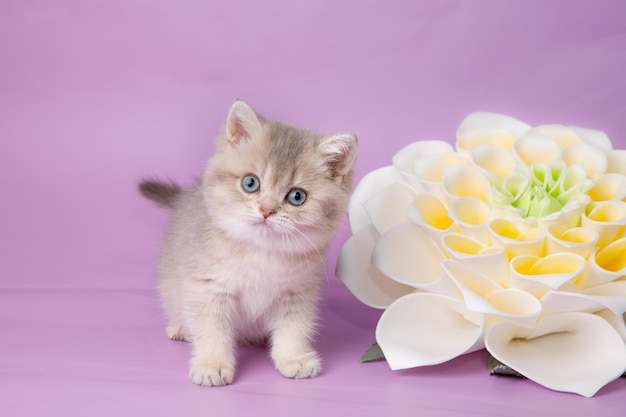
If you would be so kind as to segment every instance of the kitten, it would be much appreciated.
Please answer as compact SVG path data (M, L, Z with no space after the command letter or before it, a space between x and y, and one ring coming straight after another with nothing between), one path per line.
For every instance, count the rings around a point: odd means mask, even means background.
M324 136L263 118L244 102L238 100L231 106L223 131L217 138L216 153L209 162L203 177L186 191L174 183L145 181L140 184L140 193L171 211L171 221L164 238L158 264L159 290L168 319L167 334L171 339L192 341L192 354L189 375L194 383L207 386L228 385L235 379L235 344L269 342L271 357L280 374L290 378L315 378L321 371L321 360L311 344L315 329L317 299L324 271L324 256L335 233L344 218L352 186L352 166L357 152L357 137L351 134Z

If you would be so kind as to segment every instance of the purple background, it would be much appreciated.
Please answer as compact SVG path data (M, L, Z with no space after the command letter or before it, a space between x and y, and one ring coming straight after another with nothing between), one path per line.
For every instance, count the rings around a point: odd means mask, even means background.
M350 234L345 224L330 252L319 345L325 360L325 374L311 381L289 381L276 374L262 349L243 349L236 383L227 389L201 389L186 380L188 345L166 340L155 288L154 262L166 215L138 196L135 183L144 176L163 174L187 184L200 173L213 150L213 140L233 99L242 97L265 116L326 132L353 131L361 137L356 179L390 162L391 156L403 146L419 139L442 139L453 143L456 127L469 112L480 110L503 112L532 124L553 123L571 124L606 130L616 148L626 148L626 7L622 1L345 1L53 0L1 0L0 5L0 415L206 415L211 413L270 415L490 415L622 415L626 392L626 379L613 382L592 399L552 392L526 380L487 377L485 352L479 352L441 366L394 373L383 363L360 365L356 359L371 344L378 312L362 306L350 296L333 275L337 251Z

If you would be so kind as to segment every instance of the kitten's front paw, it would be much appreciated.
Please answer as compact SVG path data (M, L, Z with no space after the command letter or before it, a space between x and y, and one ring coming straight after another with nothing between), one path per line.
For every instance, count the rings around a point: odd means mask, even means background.
M231 366L227 366L217 363L218 364L210 363L201 363L199 364L192 364L190 369L189 376L193 383L203 386L222 386L231 384L234 379L235 369Z
M277 360L275 364L278 371L284 376L288 378L294 378L298 379L305 378L310 378L318 376L322 370L321 360L316 352L313 351L307 354L296 357L284 359L285 360Z
M168 338L174 341L189 341L189 339L184 330L183 327L174 323L171 323L167 326L166 331Z

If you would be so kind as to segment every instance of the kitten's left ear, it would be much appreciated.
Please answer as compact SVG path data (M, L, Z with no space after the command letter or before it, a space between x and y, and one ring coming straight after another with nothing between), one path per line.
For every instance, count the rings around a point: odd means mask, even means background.
M357 148L357 139L356 135L350 134L338 134L323 139L320 144L319 149L321 153L326 160L327 165L329 166L334 177L342 177L349 173L353 165L356 158Z
M225 133L226 139L232 147L261 133L262 127L260 120L252 108L242 100L237 99L233 104L230 109L227 117Z

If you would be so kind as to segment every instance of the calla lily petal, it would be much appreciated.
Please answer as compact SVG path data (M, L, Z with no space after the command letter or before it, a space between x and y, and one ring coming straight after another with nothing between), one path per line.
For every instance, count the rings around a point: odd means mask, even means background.
M427 233L414 223L406 222L395 226L379 239L372 253L372 263L386 275L398 282L419 289L432 291L449 296L459 298L458 290L454 285L445 275L441 266L441 261L446 258L439 248L431 239Z
M610 310L606 309L595 313L597 316L601 317L607 321L620 335L626 343L626 318L622 315L617 315Z
M367 201L384 188L397 182L401 181L401 176L393 166L388 166L371 172L362 178L352 193L349 205L349 219L352 232L355 233L366 226L372 223L363 205Z
M567 165L572 166L578 164L582 165L586 171L588 176L591 177L603 174L607 170L608 164L607 158L605 152L593 146L585 144L576 144L566 147L563 151L563 160Z
M621 316L626 312L626 281L617 281L589 288L582 292L583 294L592 296L604 305L615 314Z
M541 304L538 299L526 292L515 288L504 289L477 271L458 261L444 260L441 265L461 291L468 310L517 320L536 319L541 311Z
M441 242L444 249L451 257L461 262L468 267L472 268L492 281L503 287L508 286L509 282L509 265L506 253L502 247L494 246L488 246L469 237L462 234L454 233L448 233L442 237Z
M379 234L384 234L392 227L397 224L407 220L406 214L409 206L413 201L417 194L410 186L402 182L398 182L387 186L363 204L365 211ZM387 204L392 200L395 204Z
M465 160L458 153L450 152L436 154L417 160L414 167L415 171L415 177L420 186L427 192L433 193L439 197L445 198L441 182L446 168L453 166L465 164Z
M513 146L514 154L524 163L528 166L538 162L544 163L548 165L561 158L561 150L558 144L552 140L544 136L528 135L517 140Z
M603 247L608 244L619 238L623 232L626 226L626 202L622 201L608 201L597 205L587 214L583 214L582 219L582 226L594 229L599 233L598 247Z
M481 335L483 331L484 318L482 314L468 312L463 302L436 294L422 293L413 293L399 299L385 310L379 321L376 331L376 339L382 350L389 365L393 370L410 368L420 366L440 364L468 352L482 349Z
M542 312L543 316L558 314L569 312L579 312L596 313L605 309L607 307L594 297L584 294L566 291L554 290L550 290L540 299L543 307Z
M574 312L547 316L539 320L534 327L525 326L511 322L502 322L495 324L488 330L485 340L486 347L493 356L501 362L511 367L521 374L551 389L559 391L572 392L588 397L592 396L602 387L620 376L626 369L626 345L620 336L607 321L593 314Z
M398 298L412 292L414 288L401 284L387 277L370 263L370 259L373 248L380 236L372 225L363 228L353 235L346 243L340 252L336 269L336 275L361 302L373 308L385 308Z
M427 231L435 241L439 241L442 235L449 232L456 231L457 227L453 220L448 215L448 209L442 201L434 195L429 193L421 193L415 199L408 209L407 218L415 222Z
M469 196L478 198L489 204L491 201L491 186L488 181L477 168L465 165L450 166L445 170L442 181L444 192L450 200L460 197L467 197Z
M510 221L503 219L493 219L488 226L493 244L501 246L505 249L510 260L518 255L528 255L539 256L544 252L545 238L544 233L541 229L531 228L525 230L521 230Z
M605 152L612 150L612 145L610 140L608 136L605 132L598 130L574 126L570 126L569 129L576 133L580 137L582 138L585 143L601 150Z
M547 254L553 254L563 252L578 254L586 259L595 251L596 245L599 239L599 235L597 231L589 228L583 227L568 228L562 224L558 223L554 223L547 228L546 250Z
M491 144L484 144L476 147L472 150L470 159L472 163L482 171L493 185L501 185L504 179L514 174L515 163L513 155L505 149L499 146Z
M585 259L581 256L569 253L556 253L542 258L534 256L526 255L517 256L511 260L511 285L524 290L535 295L540 298L550 289L557 289L569 282L573 282L582 274L585 269L586 265Z
M589 266L585 272L576 283L583 288L588 288L607 283L621 278L626 276L626 237L617 240L606 246L596 251L597 252L588 259Z
M414 168L415 164L415 161L434 155L444 153L449 153L453 151L452 146L447 142L436 140L429 140L427 141L420 141L409 144L396 153L392 158L393 164L400 173L412 175L415 174Z
M485 144L494 144L510 150L515 139L526 133L531 128L526 123L506 115L487 112L475 112L467 116L461 123L457 131L457 140L456 147L459 152L469 153L477 146Z
M613 173L608 173L594 179L594 184L588 192L589 196L593 202L601 202L613 200L619 201L626 199L626 176L621 174Z
M545 125L541 125L534 127L528 131L527 135L533 135L546 137L551 139L562 148L575 144L584 143L582 137L574 130L565 126L556 124L547 124Z
M475 197L461 197L452 202L449 209L449 215L459 226L462 233L486 244L490 244L491 240L488 225L491 220L492 216L490 208L483 200Z
M443 153L439 153L422 158L417 160L414 165L415 174L417 175L418 179L430 182L441 182L445 169L451 166L460 165L465 165L465 160L460 155L454 152L445 152Z
M607 160L607 173L617 173L622 175L626 175L626 150L611 150L606 152Z

